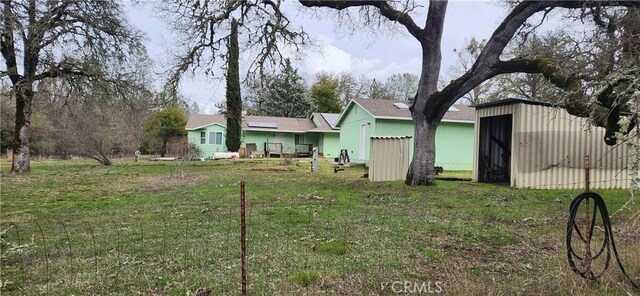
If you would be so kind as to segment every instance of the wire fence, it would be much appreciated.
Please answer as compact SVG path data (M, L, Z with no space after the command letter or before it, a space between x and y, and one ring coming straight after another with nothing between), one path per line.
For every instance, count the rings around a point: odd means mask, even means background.
M156 290L167 291L171 294L182 294L214 288L214 294L238 294L240 290L240 218L238 209L218 209L191 216L156 217L127 221L75 222L71 221L14 223L10 222L1 224L2 287L5 292L21 294L44 294L48 295L119 294L128 295L134 293L155 294ZM283 233L281 227L258 227L261 219L253 214L256 210L252 205L247 208L247 231L248 289L250 294L291 294L316 282L318 270L333 270L338 274L347 273L352 266L363 266L358 261L365 247L354 235L352 221L335 221L330 225L319 225L316 211L312 208L302 215L285 216L282 222L303 227L293 227L294 233ZM376 235L365 226L357 230L362 235Z
M156 213L141 217L136 213L118 220L6 222L0 225L1 286L3 291L19 295L154 294L184 295L239 294L241 289L240 210L235 204L230 206L187 213L176 210L169 214ZM511 205L510 201L518 198L517 191L490 198L493 202L484 207L473 207L460 215L456 220L446 221L422 211L409 211L414 205L397 205L390 196L373 194L371 205L362 207L357 215L348 211L333 216L327 200L313 194L301 196L305 203L297 203L295 209L275 209L272 205L247 203L247 231L248 293L255 295L295 295L303 293L313 285L325 285L338 294L354 294L350 287L359 290L380 291L377 285L395 278L422 277L428 268L424 262L433 262L435 248L443 248L455 252L455 246L477 246L485 241L500 246L516 243L517 238L503 227L484 224L479 230L473 217L494 217L487 209L494 206L522 227L549 227L548 223L566 224L565 216L556 217L557 222L549 222L546 215L538 217L531 213L530 203L535 203L537 208L556 207L544 199ZM540 251L534 241L519 246L529 255ZM324 283L320 274L328 274L342 282ZM348 276L357 274L363 270L368 271L366 280ZM442 207L463 207L453 200ZM411 269L417 270L415 274L406 274ZM378 205L381 199L388 207ZM443 241L443 236L447 237L453 241ZM431 280L442 280L432 275ZM552 242L562 243L560 238Z

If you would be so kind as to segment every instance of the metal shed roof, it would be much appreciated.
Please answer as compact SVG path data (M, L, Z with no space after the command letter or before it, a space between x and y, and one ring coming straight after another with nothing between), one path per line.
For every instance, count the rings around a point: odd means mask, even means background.
M551 107L556 107L556 105L549 103L537 101L521 99L512 98L508 98L506 99L483 103L470 106L476 109L482 109L486 108L506 105L515 104L522 104L535 105Z

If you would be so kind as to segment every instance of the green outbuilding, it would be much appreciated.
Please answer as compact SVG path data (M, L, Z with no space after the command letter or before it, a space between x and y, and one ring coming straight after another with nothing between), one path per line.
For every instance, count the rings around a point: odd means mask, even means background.
M336 126L340 131L340 141L339 145L341 149L347 149L351 162L369 164L370 137L401 136L414 136L414 125L409 109L409 102L401 101L366 99L355 99L350 102L336 121ZM473 149L475 112L473 108L459 104L454 104L445 115L436 132L436 166L440 166L447 170L471 170L473 166ZM410 142L410 157L413 157L413 140Z
M339 142L339 129L334 125L340 114L324 113L313 113L310 118L292 118L261 116L244 116L242 123L242 137L241 146L245 156L264 156L266 151L271 155L281 155L285 153L296 153L300 155L311 154L311 149L317 147L320 155L329 158L336 157L340 153ZM192 114L189 118L186 127L189 141L199 147L205 158L212 158L216 152L227 152L228 150L225 144L226 122L224 115Z

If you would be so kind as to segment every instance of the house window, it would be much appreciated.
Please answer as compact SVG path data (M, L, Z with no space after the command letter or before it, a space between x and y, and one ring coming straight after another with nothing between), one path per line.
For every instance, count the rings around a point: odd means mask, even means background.
M304 144L304 135L295 135L295 143L296 145L300 144Z
M210 132L209 135L209 144L216 145L222 145L222 132Z
M206 144L206 132L201 132L200 135L200 144Z

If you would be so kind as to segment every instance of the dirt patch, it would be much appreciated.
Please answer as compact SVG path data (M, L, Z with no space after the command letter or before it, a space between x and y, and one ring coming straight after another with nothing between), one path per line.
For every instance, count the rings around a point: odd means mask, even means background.
M248 170L250 171L259 172L295 172L295 170L291 168L252 168Z
M325 199L326 198L322 196L316 191L306 194L300 194L297 196L299 199L308 200L316 200L320 201Z
M195 184L200 181L206 180L209 176L198 174L188 174L183 178L176 176L154 176L146 178L145 184L152 187L168 187L184 185Z
M29 213L17 213L15 214L3 215L2 219L0 219L0 222L4 224L5 223L17 223L15 224L26 223L31 222L34 218L35 217L33 214Z

